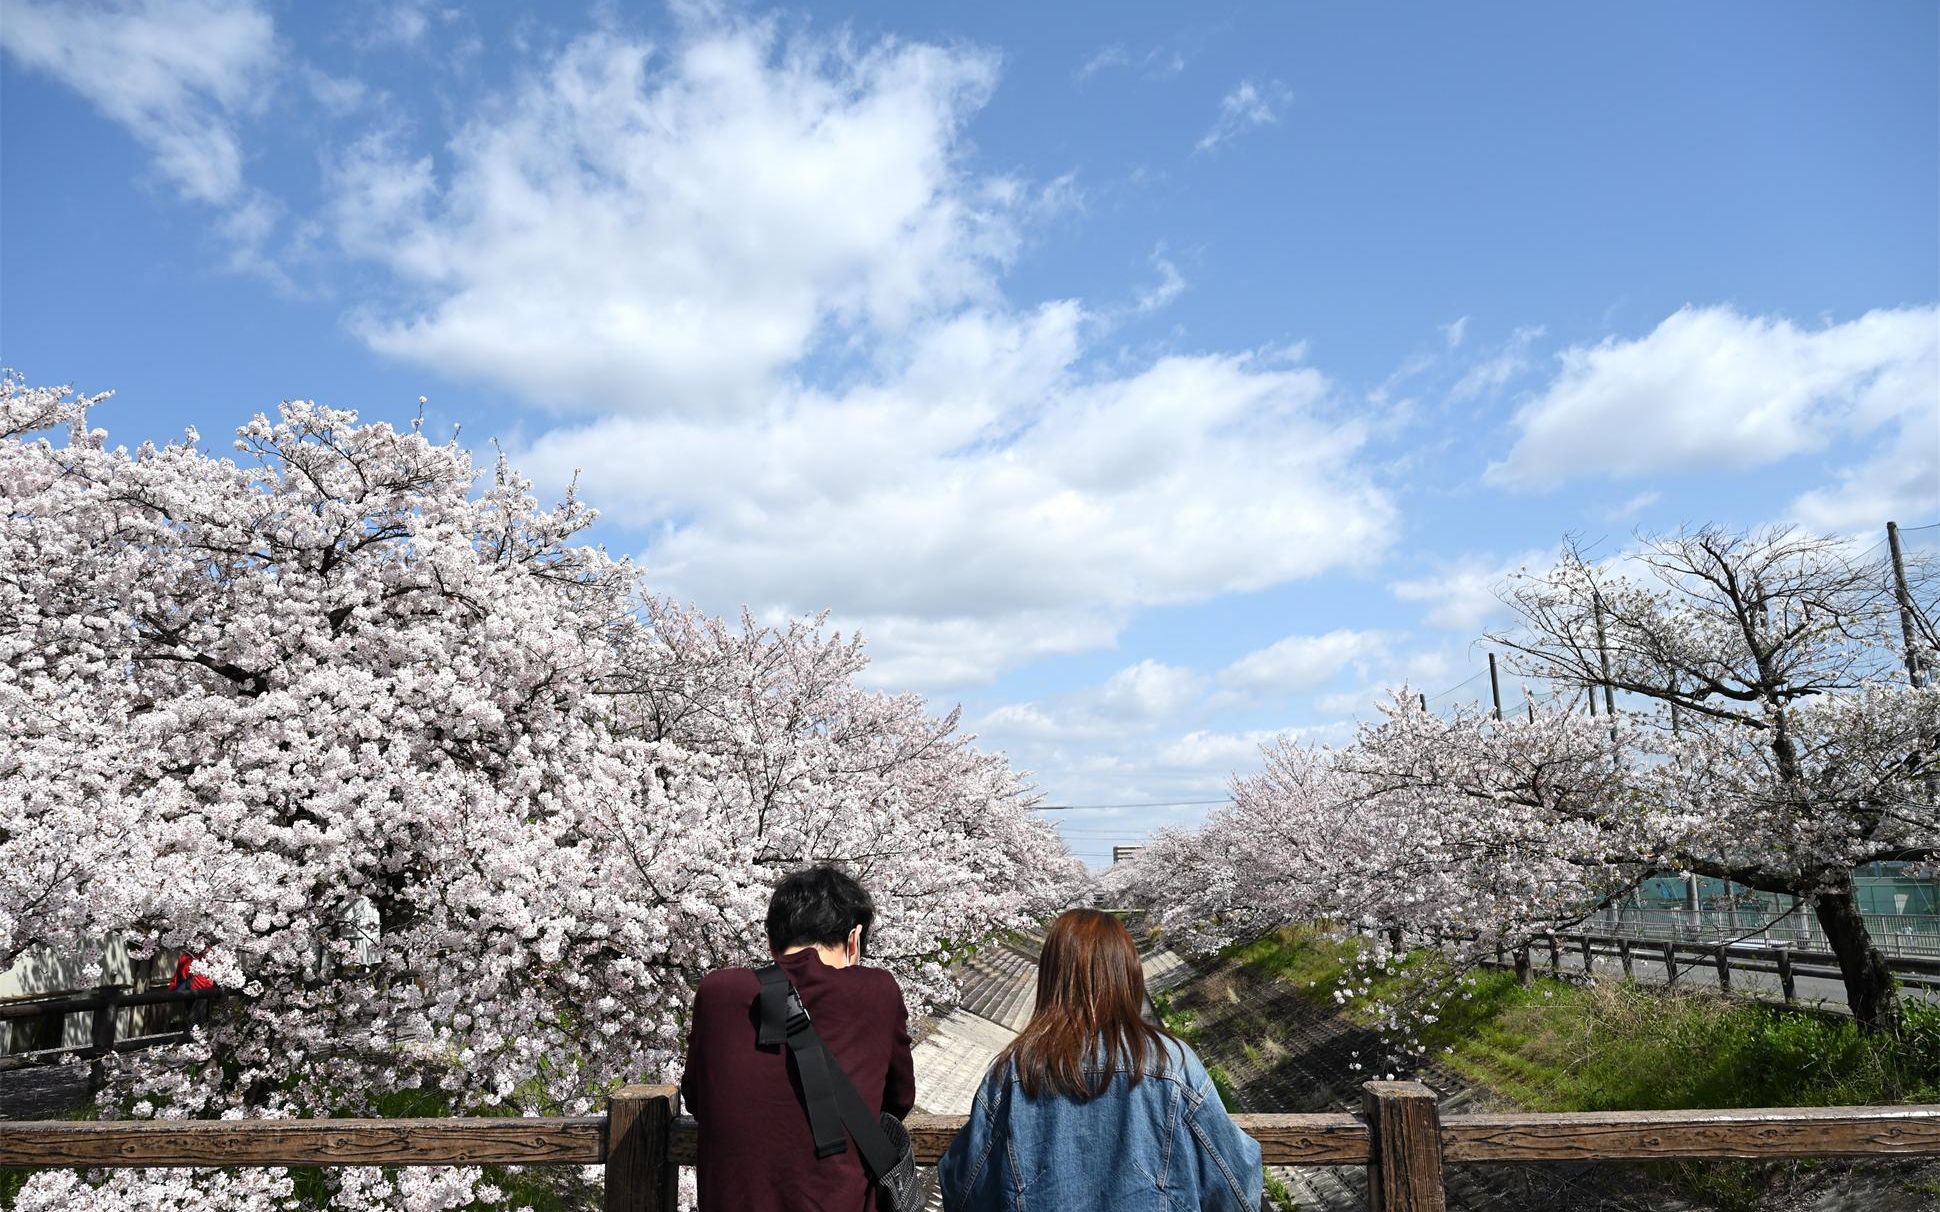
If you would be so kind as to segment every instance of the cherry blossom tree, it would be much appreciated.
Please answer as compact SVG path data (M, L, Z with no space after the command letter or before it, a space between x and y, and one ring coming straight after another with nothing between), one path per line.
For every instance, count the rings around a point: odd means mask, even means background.
M1869 936L1851 887L1854 866L1881 860L1928 861L1940 853L1940 807L1932 793L1940 719L1940 688L1906 676L1904 642L1920 646L1911 663L1933 668L1934 621L1940 615L1930 566L1915 562L1905 626L1885 562L1853 557L1850 542L1776 527L1742 534L1708 527L1643 541L1620 567L1601 567L1572 546L1553 570L1514 580L1505 596L1520 625L1492 638L1511 652L1511 666L1558 687L1594 687L1639 725L1642 757L1612 754L1634 769L1637 860L1654 868L1690 871L1809 901L1840 964L1849 1004L1861 1024L1884 1027L1896 1014L1891 973Z
M1070 896L1083 870L1039 820L1020 777L914 698L861 690L862 647L811 622L732 626L640 592L635 569L575 540L595 516L573 496L547 510L502 458L482 479L464 448L303 402L238 429L232 458L205 452L198 436L128 452L86 423L94 398L0 383L0 711L10 743L0 755L0 962L123 936L138 953L186 947L240 995L185 1044L115 1059L103 1106L156 1116L363 1114L413 1089L444 1108L585 1111L617 1081L676 1073L693 984L707 968L756 958L767 891L796 863L846 861L885 902L873 954L905 980L915 1009L951 994L941 967L954 943L1020 924ZM499 1197L478 1173L342 1172L328 1198L345 1207L453 1207ZM100 1185L51 1174L30 1181L22 1206L148 1206L147 1178L123 1172ZM223 1178L226 1207L280 1207L309 1197L271 1173Z
M1232 804L1213 813L1200 831L1162 836L1123 877L1132 893L1156 908L1174 939L1205 951L1290 923L1330 921L1366 935L1371 963L1387 962L1391 930L1438 941L1461 964L1576 919L1629 878L1635 868L1605 868L1607 806L1621 802L1627 788L1611 757L1609 733L1599 724L1553 708L1505 727L1482 713L1459 708L1450 719L1430 715L1405 688L1382 707L1382 721L1361 727L1353 744L1337 751L1283 740L1265 747L1262 772L1234 780Z
M1378 961L1382 931L1399 928L1435 941L1459 961L1576 921L1658 871L1693 871L1810 902L1840 963L1850 1005L1861 1024L1884 1028L1896 1017L1892 975L1868 935L1851 889L1854 867L1879 860L1928 861L1940 856L1940 809L1930 791L1940 724L1940 689L1905 677L1899 640L1935 634L1931 569L1915 567L1911 624L1902 628L1885 567L1851 557L1849 543L1775 529L1740 535L1709 529L1647 541L1617 567L1597 565L1572 548L1554 568L1513 581L1506 595L1522 624L1496 637L1520 669L1553 689L1546 708L1500 720L1476 706L1433 716L1405 689L1340 753L1270 745L1262 773L1235 781L1234 801L1196 834L1161 838L1126 879L1193 937L1212 944L1285 922L1332 919L1369 931ZM1586 689L1602 698L1603 717L1584 711Z

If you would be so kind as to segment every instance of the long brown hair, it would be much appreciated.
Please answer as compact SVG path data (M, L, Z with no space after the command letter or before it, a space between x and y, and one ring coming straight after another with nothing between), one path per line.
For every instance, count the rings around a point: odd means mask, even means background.
M1166 1071L1168 1034L1143 1018L1146 996L1141 962L1129 932L1115 916L1091 909L1075 909L1062 914L1050 925L1040 956L1034 1014L1027 1025L998 1058L996 1064L1013 1063L1027 1098L1053 1091L1082 1102L1101 1092L1116 1069L1128 1069L1133 1085L1142 1077L1148 1056L1156 1055L1158 1073ZM1102 1043L1103 1071L1087 1082L1085 1071Z

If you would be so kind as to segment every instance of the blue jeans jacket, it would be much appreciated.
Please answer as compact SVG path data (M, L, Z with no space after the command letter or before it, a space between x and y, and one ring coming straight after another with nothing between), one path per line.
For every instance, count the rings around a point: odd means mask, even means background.
M1234 1125L1201 1061L1186 1044L1172 1040L1166 1074L1155 1076L1156 1057L1148 1058L1145 1074L1135 1085L1128 1070L1116 1070L1100 1095L1082 1103L1056 1093L1027 1099L1009 1064L992 1067L978 1091L968 1121L937 1166L945 1212L1254 1212L1260 1207L1263 1178L1260 1145Z

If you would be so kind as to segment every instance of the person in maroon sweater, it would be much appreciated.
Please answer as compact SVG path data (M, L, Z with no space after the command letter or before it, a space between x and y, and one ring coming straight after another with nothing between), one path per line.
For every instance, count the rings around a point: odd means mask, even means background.
M684 1104L699 1123L698 1180L701 1212L874 1212L874 1189L852 1140L844 1153L818 1159L792 1056L786 1047L757 1044L759 983L753 968L727 968L708 973L697 988L682 1086ZM860 965L875 913L872 899L860 884L837 868L820 866L796 871L783 880L772 896L765 925L771 950L799 994L820 1036L874 1114L906 1115L914 1103L914 1078L905 1004L896 981L887 971Z

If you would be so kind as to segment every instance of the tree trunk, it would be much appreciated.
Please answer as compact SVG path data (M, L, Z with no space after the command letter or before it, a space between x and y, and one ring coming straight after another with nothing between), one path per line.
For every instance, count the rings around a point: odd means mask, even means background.
M1892 974L1883 955L1873 944L1848 880L1839 890L1819 895L1815 910L1832 951L1838 959L1850 1009L1859 1025L1868 1032L1888 1029L1898 1021L1898 1002Z

